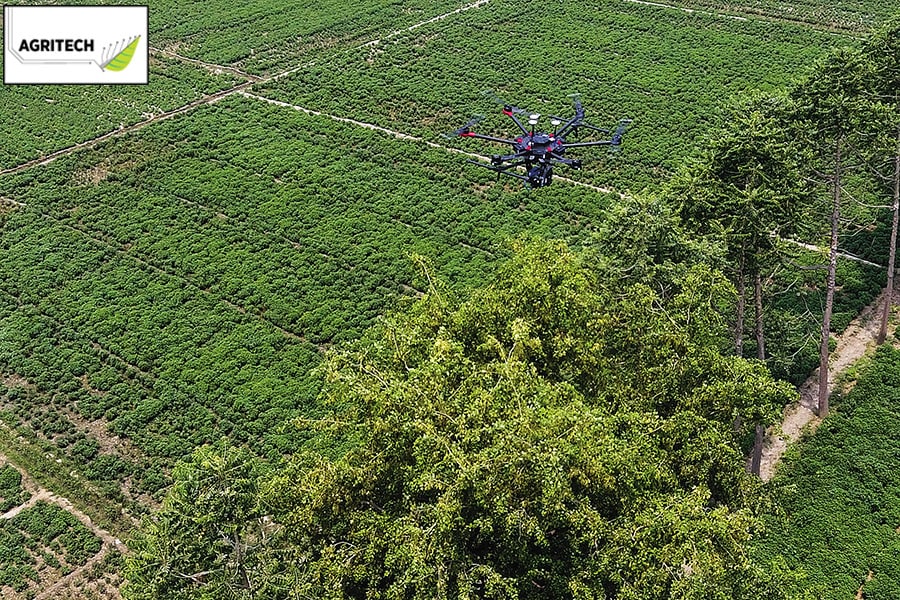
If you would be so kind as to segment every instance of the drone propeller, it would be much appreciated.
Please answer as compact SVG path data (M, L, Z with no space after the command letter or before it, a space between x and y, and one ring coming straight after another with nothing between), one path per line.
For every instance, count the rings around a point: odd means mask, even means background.
M611 147L615 148L621 145L622 139L625 132L632 122L632 119L623 119L619 121L618 126L611 139Z
M482 95L499 105L502 106L505 111L508 111L514 114L523 115L532 114L528 110L513 106L507 103L495 93L489 89L483 91Z
M575 110L576 117L580 118L584 118L584 110L580 100L580 93L574 93L569 95L573 102Z
M480 114L472 116L474 117L471 120L461 127L451 132L445 133L441 135L448 140L469 132L470 128L484 120L485 116Z

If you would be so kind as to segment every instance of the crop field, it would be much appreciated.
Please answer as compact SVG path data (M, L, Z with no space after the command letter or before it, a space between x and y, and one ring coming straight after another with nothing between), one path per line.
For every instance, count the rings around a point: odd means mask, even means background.
M229 73L214 74L164 56L155 56L151 58L150 84L145 86L0 86L0 140L0 171L49 153L90 139L176 108L207 94L229 88L239 81Z
M489 115L478 131L511 134L514 125L500 114L500 107L481 96L484 89L492 89L509 102L539 113L568 116L572 107L567 95L580 92L589 120L602 127L612 127L620 117L636 120L620 155L609 158L601 148L582 151L587 166L578 179L623 190L636 190L659 181L679 164L717 119L716 107L727 96L755 89L771 89L786 82L839 39L798 25L759 21L740 21L613 0L598 2L568 1L548 10L545 2L529 0L513 3L495 3L406 33L376 46L359 48L257 88L262 95L438 140L440 134L457 128L477 112ZM499 146L473 140L453 142L460 147L486 154L497 153Z
M780 21L792 21L826 29L859 32L870 30L896 14L897 5L889 0L840 0L832 2L823 2L819 0L794 0L786 1L764 0L746 0L739 2L720 0L668 0L662 4L725 12L731 14L758 16Z
M37 174L24 174L0 182L0 194L27 205L9 215L4 234L0 297L3 338L0 369L26 379L34 388L7 389L5 406L10 423L26 423L80 464L88 478L112 488L116 480L131 479L133 493L155 492L164 482L159 466L223 435L274 457L285 451L283 429L292 417L312 413L317 386L309 371L318 361L318 348L357 337L386 306L423 283L409 254L416 253L435 259L434 274L459 286L479 283L503 251L503 239L527 232L585 242L607 199L586 188L562 185L551 202L489 185L483 195L472 194L457 157L440 150L238 96L204 109L185 122L165 122L94 151L55 162ZM91 425L102 422L137 446L135 454L99 452L102 441L88 434ZM178 146L167 144L177 134Z
M40 502L26 508L11 518L0 520L0 592L3 598L18 598L33 597L34 593L53 583L76 568L82 566L100 550L101 542L83 525L67 512L59 507L45 502Z
M150 14L155 43L182 55L214 63L231 65L258 75L281 71L321 57L333 49L351 47L468 5L473 0L415 0L400 2L392 0L368 0L353 2L338 0L325 0L313 3L277 3L270 0L253 0L249 2L226 0L180 2L171 0L160 0L152 4Z
M756 550L762 553L787 557L792 567L803 568L815 597L827 600L863 597L872 600L890 600L900 596L900 571L897 560L900 548L900 476L895 466L900 450L900 391L900 351L883 345L863 371L855 387L839 404L839 409L820 426L815 436L793 448L775 482L784 516L772 519Z
M565 239L572 246L589 246L606 209L621 197L594 186L634 192L658 183L684 159L717 118L716 105L729 94L778 87L843 38L802 24L754 18L739 20L619 0L574 0L549 6L536 0L434 1L300 4L274 7L269 1L161 2L151 5L152 63L149 87L0 88L0 171L181 108L184 112L78 150L0 176L0 451L31 459L26 469L48 473L51 483L70 480L74 503L96 506L99 517L121 530L159 501L173 463L201 444L227 440L275 461L304 442L292 429L292 420L319 415L320 358L330 347L354 340L385 311L421 293L437 277L455 294L484 283L508 251L508 239L531 235ZM568 94L580 92L590 122L611 127L620 116L636 119L620 154L585 150L585 169L547 190L530 191L468 164L460 151L491 154L491 145L439 137L477 113L488 113L482 132L509 132L498 107L481 94L489 87L511 102L545 114L569 114ZM25 510L0 530L9 547L23 546L5 585L27 594L44 568L54 580L94 555L68 552L66 539L29 544ZM881 275L854 264L841 265L847 280L836 307L838 327L872 294ZM804 302L815 312L821 291L808 271L798 293L775 306L776 322ZM29 500L14 469L0 467L0 507ZM34 505L35 518L56 519L59 508ZM89 537L79 537L78 548L95 548ZM94 579L116 568L103 562Z

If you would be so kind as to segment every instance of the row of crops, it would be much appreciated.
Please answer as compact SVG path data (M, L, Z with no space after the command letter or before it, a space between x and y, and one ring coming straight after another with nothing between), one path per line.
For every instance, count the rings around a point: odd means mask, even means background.
M755 89L774 89L784 84L841 38L800 26L760 21L741 21L610 0L600 2L568 1L550 9L540 0L496 2L398 36L378 45L347 52L271 83L255 87L262 95L438 140L440 134L457 128L477 112L490 115L479 128L486 133L511 133L514 127L500 113L500 107L481 96L484 89L493 89L507 101L534 112L566 116L572 112L568 94L580 93L590 121L605 127L613 126L620 117L636 120L620 155L609 157L603 149L584 150L586 170L576 176L588 182L635 190L660 181L696 147L698 141L717 121L717 107L727 96ZM501 147L467 140L456 142L464 149L490 154Z
M101 549L101 541L73 516L58 506L39 501L33 506L25 509L11 519L0 520L0 590L4 599L10 597L8 591L23 592L29 589L40 589L41 584L68 574L79 566L83 565Z
M738 2L731 0L666 0L666 4L693 9L699 8L714 11L721 11L778 20L793 21L814 27L837 30L861 32L873 29L896 13L896 4L890 0L838 0L830 2L819 0L742 0Z
M239 80L228 74L213 74L170 58L155 56L150 62L149 86L0 86L0 140L0 170L12 167L59 149L88 140L163 112L182 106L207 94L231 87Z
M0 263L0 370L29 380L34 389L6 389L4 402L10 423L25 423L55 445L92 480L106 484L131 478L134 491L152 493L164 484L160 469L196 446L225 436L262 454L275 455L291 450L285 430L293 416L315 414L316 378L309 372L319 361L319 347L354 338L400 296L427 286L410 254L419 253L433 259L435 274L461 288L481 282L504 252L503 240L527 232L585 243L608 201L591 190L562 184L550 202L520 189L486 185L489 175L478 173L486 192L472 195L464 164L442 150L235 96L199 111L189 120L162 123L135 135L0 182L0 194L28 205L9 214L0 245L7 259ZM83 435L80 423L100 420L135 444L141 456L112 458Z
M150 4L150 44L156 49L222 65L231 65L254 73L281 72L361 44L467 5L459 0L417 0L413 2L370 0L362 4L334 1L284 6L270 0L199 2L176 2L161 0ZM144 120L153 115L181 107L208 94L229 88L245 80L226 71L204 68L155 51L151 53L149 86L0 86L0 140L0 170Z

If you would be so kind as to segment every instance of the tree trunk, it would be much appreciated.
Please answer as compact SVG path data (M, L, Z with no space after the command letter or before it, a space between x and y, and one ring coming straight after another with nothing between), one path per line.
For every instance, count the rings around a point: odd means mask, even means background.
M762 424L757 424L755 432L755 441L751 456L751 473L758 476L760 475L761 460L764 437L765 430Z
M837 138L835 145L833 184L833 205L831 221L831 233L825 307L822 324L820 355L818 404L818 416L823 419L828 415L829 409L829 388L828 390L830 325L833 308L840 213L842 163L841 150L841 138Z
M898 216L900 216L900 129L897 133L897 150L894 160L893 198L892 215L892 229L890 241L886 291L880 327L877 339L878 344L884 343L886 337L888 320L892 305L894 284L895 266L896 243L898 231Z
M757 268L755 275L754 289L755 307L755 331L757 346L757 357L761 360L765 360L765 343L764 334L763 311L761 274Z
M754 275L755 326L755 330L757 345L757 357L761 360L765 360L765 347L763 323L762 288L761 276L758 268ZM756 424L755 431L755 438L751 456L751 473L758 476L760 475L761 456L765 434L765 430L762 424Z
M745 304L745 289L744 258L742 252L741 260L737 276L737 304L736 311L737 311L734 335L735 349L736 356L741 357L743 354L743 337Z

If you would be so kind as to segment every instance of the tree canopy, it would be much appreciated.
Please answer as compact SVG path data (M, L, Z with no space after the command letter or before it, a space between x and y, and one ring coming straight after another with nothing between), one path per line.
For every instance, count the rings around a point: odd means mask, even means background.
M560 242L521 243L494 283L459 302L434 285L423 299L388 317L351 348L334 351L324 365L328 418L301 423L348 450L336 458L308 450L254 480L233 455L202 451L176 474L176 486L160 513L146 523L133 545L126 596L133 599L161 597L194 598L217 597L266 598L486 598L660 599L779 598L778 576L757 567L747 555L748 542L756 527L758 485L746 474L735 423L771 422L791 394L789 386L774 382L761 364L723 353L724 311L733 301L734 289L720 274L700 266L687 270L676 293L664 300L645 284L612 285ZM231 482L216 475L230 459L239 475ZM205 524L198 534L185 520Z

